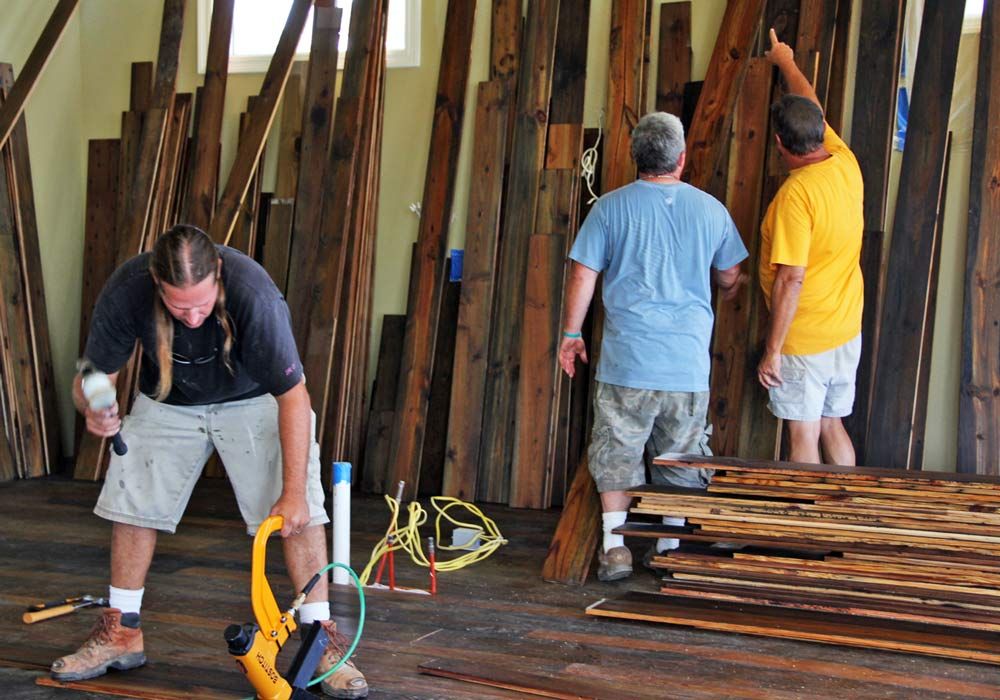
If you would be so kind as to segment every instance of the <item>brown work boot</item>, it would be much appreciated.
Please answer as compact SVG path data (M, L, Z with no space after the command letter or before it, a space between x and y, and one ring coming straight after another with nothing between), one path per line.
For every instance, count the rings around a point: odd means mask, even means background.
M52 678L59 681L78 681L92 678L105 674L109 668L120 670L128 670L145 664L146 658L143 652L143 636L140 628L132 628L121 625L122 612L117 609L109 608L104 610L92 629L88 638L75 653L56 660L51 667Z
M335 698L352 699L365 698L368 694L368 685L363 675L349 658L338 670L321 682L321 687L324 694ZM335 665L345 654L350 645L350 641L336 630L336 623L331 620L321 621L322 626L328 635L329 642L317 667L317 674L325 673Z
M598 559L599 564L598 571L598 579L602 581L613 581L629 577L632 573L632 556L630 551L625 545L612 548L605 553L603 549L599 552Z

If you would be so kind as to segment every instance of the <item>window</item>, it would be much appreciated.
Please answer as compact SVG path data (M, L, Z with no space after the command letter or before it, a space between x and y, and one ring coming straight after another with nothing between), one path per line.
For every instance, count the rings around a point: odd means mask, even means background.
M265 72L283 30L292 0L235 0L229 67L230 73ZM420 0L390 0L386 43L388 67L418 67L420 60ZM204 74L206 61L213 0L198 0L198 71ZM352 0L337 0L335 4L343 9L338 59L342 68L347 45L348 28ZM297 49L296 60L306 60L309 54L312 32L312 13L311 11Z
M966 0L964 14L963 33L978 33L980 30L981 22L984 6L984 0Z

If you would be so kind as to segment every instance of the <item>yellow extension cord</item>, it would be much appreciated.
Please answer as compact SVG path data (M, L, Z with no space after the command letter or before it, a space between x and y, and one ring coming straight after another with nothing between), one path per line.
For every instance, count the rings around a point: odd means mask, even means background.
M461 550L465 548L442 544L441 527L443 519L453 525L478 531L479 547L450 560L435 560L435 572L455 571L486 558L508 541L503 538L495 522L474 505L452 497L436 496L431 498L431 504L438 513L435 522L435 550L440 551ZM408 505L408 522L404 527L399 527L400 502L386 494L385 499L391 512L390 524L385 536L373 547L372 557L360 576L361 583L367 586L372 572L384 555L390 551L405 550L418 566L429 568L430 564L422 545L419 527L427 521L427 512L416 500ZM447 512L454 507L462 507L481 521L482 525L458 521ZM389 546L389 537L394 541Z

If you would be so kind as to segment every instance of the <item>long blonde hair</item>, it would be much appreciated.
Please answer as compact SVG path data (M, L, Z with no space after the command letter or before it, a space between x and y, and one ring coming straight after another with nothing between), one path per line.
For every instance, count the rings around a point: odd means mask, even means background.
M157 284L162 283L184 288L200 283L210 275L217 275L218 293L214 308L214 315L224 334L222 353L223 363L232 374L233 370L230 360L230 353L234 340L234 335L225 306L225 292L219 269L219 252L209 236L202 230L194 226L180 224L173 227L157 239L150 260L150 270ZM172 388L174 320L161 299L160 295L156 293L154 304L156 335L156 356L159 367L159 380L155 399L162 402L169 394Z

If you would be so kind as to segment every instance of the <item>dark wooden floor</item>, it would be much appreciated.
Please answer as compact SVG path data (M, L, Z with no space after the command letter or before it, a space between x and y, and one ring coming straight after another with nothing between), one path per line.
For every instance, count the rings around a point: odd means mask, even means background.
M715 633L586 617L583 608L595 600L631 589L656 590L655 579L643 570L630 582L571 588L542 583L538 574L557 514L486 507L511 543L487 561L442 577L437 598L377 592L370 593L368 619L357 662L369 679L372 698L510 698L520 694L417 674L417 665L435 659L462 661L559 678L567 691L589 683L621 690L606 697L723 698L1000 698L1000 668L914 656ZM90 513L99 487L81 482L34 480L0 486L0 674L0 698L102 698L111 696L39 687L34 682L51 660L77 647L97 614L91 610L28 627L19 616L28 602L90 592L103 595L107 587L108 524ZM251 691L227 655L221 634L227 623L249 619L249 543L226 484L201 484L176 536L162 536L147 586L143 618L149 666L127 674L131 684L190 686L190 697L244 697ZM354 565L360 568L386 523L387 512L381 499L357 498L353 526ZM343 629L352 632L356 613L356 594L348 589L336 591L334 608ZM424 587L426 580L412 565L400 564L401 583ZM286 578L277 573L269 576L281 606L291 598ZM278 546L272 551L275 572L281 569Z

